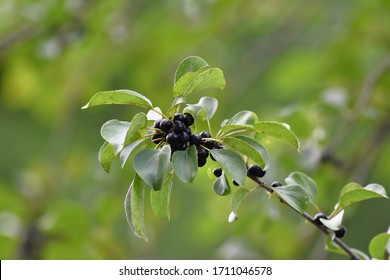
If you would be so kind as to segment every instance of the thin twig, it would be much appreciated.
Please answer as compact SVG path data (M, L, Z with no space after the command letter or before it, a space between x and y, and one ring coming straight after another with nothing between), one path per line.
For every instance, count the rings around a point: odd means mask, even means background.
M302 212L302 213L297 210L289 205L288 203L285 203L291 209L300 215L316 227L323 233L326 235L330 235L330 231L325 227L316 223L314 219L307 213L306 212ZM340 239L336 237L333 240L337 245L349 255L352 260L360 260L361 258L353 252L351 248ZM252 180L258 184L258 187L263 188L269 192L270 192L274 191L270 187L258 178L254 176L252 176L248 174L248 177ZM284 204L283 200L280 201L282 201Z

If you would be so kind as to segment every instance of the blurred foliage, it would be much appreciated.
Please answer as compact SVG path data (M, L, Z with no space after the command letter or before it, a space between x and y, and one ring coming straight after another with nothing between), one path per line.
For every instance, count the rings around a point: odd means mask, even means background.
M174 71L178 63L187 55L198 55L225 72L227 83L225 91L209 93L219 97L220 102L214 125L244 109L255 111L261 119L288 122L304 144L300 154L282 144L271 144L272 166L265 179L270 181L281 180L294 170L302 170L314 178L319 186L319 206L327 213L331 212L342 187L350 180L363 184L374 182L381 184L389 191L390 179L388 173L390 146L389 52L390 48L390 2L386 0L328 1L239 1L205 0L127 1L55 0L51 1L1 0L0 5L0 155L0 259L219 259L223 258L298 259L323 259L340 257L324 252L324 236L294 213L260 192L250 197L240 209L240 220L228 225L230 197L218 197L214 193L206 171L190 186L177 182L171 198L171 222L156 219L150 209L146 208L147 230L151 241L147 243L133 236L127 225L123 209L123 200L133 175L128 167L122 171L117 161L109 176L98 165L97 152L103 142L99 133L100 126L109 118L127 120L140 109L123 106L104 106L85 111L79 109L97 91L126 88L140 92L166 108L170 105ZM347 210L344 220L348 230L345 240L348 244L367 252L370 239L388 228L390 221L390 206L387 200L374 200Z

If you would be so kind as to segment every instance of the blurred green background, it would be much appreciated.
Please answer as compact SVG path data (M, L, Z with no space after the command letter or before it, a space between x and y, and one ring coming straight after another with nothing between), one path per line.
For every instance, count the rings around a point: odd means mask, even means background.
M109 119L128 120L141 109L124 106L101 106L85 110L79 110L96 91L127 88L144 94L163 109L167 109L172 101L173 76L178 63L188 55L200 55L211 65L224 71L228 86L222 91L211 91L193 95L190 99L194 104L203 93L219 98L219 109L212 125L217 128L222 120L244 109L255 111L261 120L275 120L289 123L303 143L299 154L287 145L272 142L269 146L273 163L265 181L282 180L295 170L305 171L317 181L319 188L319 204L325 213L331 212L342 187L351 180L364 184L374 182L381 184L390 192L390 134L390 57L390 2L386 0L326 1L237 1L207 0L127 1L55 0L51 1L1 0L0 8L0 259L321 259L344 258L324 251L324 236L290 210L260 191L247 199L239 210L240 220L228 225L230 197L218 197L214 192L205 166L192 186L176 182L171 196L171 221L158 220L146 202L147 243L133 236L125 219L123 201L133 175L129 163L123 171L116 160L109 176L104 172L97 161L98 150L103 141L100 135L100 126ZM366 251L371 238L381 232L385 232L390 224L390 202L379 198L347 209L344 222L348 230L345 240L349 245Z

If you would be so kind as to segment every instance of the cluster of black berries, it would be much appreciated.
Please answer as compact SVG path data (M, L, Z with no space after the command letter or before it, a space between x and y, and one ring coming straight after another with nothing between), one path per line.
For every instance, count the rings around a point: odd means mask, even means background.
M153 127L156 129L156 133L152 137L152 141L157 144L163 141L170 145L172 154L176 151L185 151L190 145L195 145L197 149L198 163L198 167L201 167L205 165L209 154L209 150L216 148L217 149L223 148L221 144L207 138L211 138L210 133L203 131L198 134L192 134L190 127L194 122L194 118L191 114L187 113L182 114L176 113L173 118L173 120L165 119L156 120Z

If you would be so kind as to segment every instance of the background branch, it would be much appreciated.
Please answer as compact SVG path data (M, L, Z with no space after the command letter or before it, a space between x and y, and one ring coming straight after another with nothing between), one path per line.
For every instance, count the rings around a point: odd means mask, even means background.
M313 225L326 235L330 235L330 232L326 227L315 222L315 220L308 213L304 212L301 213L282 200L280 201L285 204L291 209ZM337 244L340 248L348 254L352 260L360 260L361 258L353 252L353 250L345 243L340 239L336 237L332 241ZM256 183L258 184L258 187L262 188L270 192L272 192L272 188L271 188L265 183L258 178L254 176L248 174L248 177Z
M364 82L363 87L358 98L354 108L347 117L346 121L342 124L327 148L323 151L322 159L325 161L331 161L334 159L334 155L336 151L346 139L356 125L359 120L362 116L367 108L374 94L374 89L376 85L382 76L389 71L390 67L390 54L387 54L381 61L377 67L373 69L371 73L369 73Z

